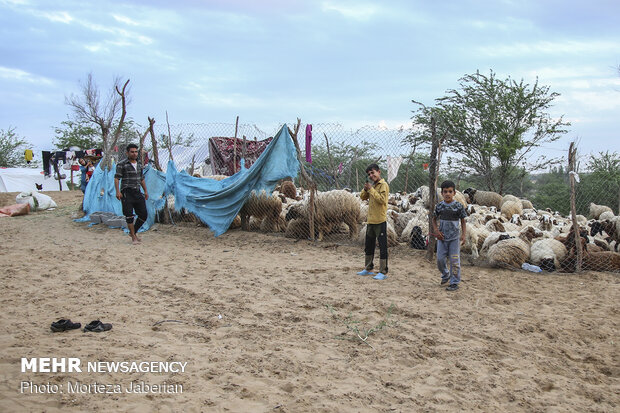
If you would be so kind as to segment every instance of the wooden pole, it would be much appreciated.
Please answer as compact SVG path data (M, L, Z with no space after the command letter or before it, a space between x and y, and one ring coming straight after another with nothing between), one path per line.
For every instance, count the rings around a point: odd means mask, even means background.
M289 133L294 143L296 148L298 161L300 165L300 170L301 174L305 180L308 184L310 191L310 209L309 223L310 237L313 242L314 240L314 220L315 216L314 201L314 193L316 190L316 185L311 177L307 173L303 164L300 146L299 145L297 136L300 128L301 120L300 118L297 118L297 123L293 132L289 127Z
M170 126L168 117L168 113L166 110L166 120L168 131L168 140L169 140L168 144L169 156L169 160L173 160L172 149L172 143Z
M155 168L159 171L163 171L162 170L161 166L159 162L158 150L158 146L156 138L154 133L154 129L153 126L155 122L155 119L153 118L148 117L149 123L149 132L151 137L151 141L153 150L153 156Z
M234 141L234 145L233 164L233 174L237 172L236 162L237 164L237 142L238 128L239 116L237 116L236 119L235 130Z
M247 144L246 137L247 136L243 135L242 155L243 164L243 168L247 167L246 166L246 150L247 152L246 146Z
M194 175L195 163L195 153L192 157L191 165L190 166L189 175L192 176Z
M141 137L139 142L139 146L138 153L139 151L138 160L139 164L143 166L144 164L143 152L144 142L148 133L149 133L150 127L151 126L149 126Z
M330 169L332 173L332 177L334 178L335 184L337 189L341 189L339 187L338 180L336 175L336 171L334 167L333 161L330 150L329 143L328 139L325 132L323 132L326 141L328 157L330 165Z
M438 164L438 155L439 141L436 134L436 120L432 116L431 121L432 147L429 164L429 213L428 217L429 223L429 239L427 252L426 256L429 261L433 261L436 242L436 238L430 234L433 228L433 213L436 201L436 184Z
M582 247L579 226L577 222L576 215L575 177L576 173L575 169L576 161L576 152L575 143L571 142L569 149L568 163L570 188L571 217L573 225L574 239L576 247L576 263L575 272L581 272L582 264Z

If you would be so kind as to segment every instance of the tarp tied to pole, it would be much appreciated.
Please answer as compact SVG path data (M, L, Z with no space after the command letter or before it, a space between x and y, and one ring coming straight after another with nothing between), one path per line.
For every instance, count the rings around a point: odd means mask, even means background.
M166 192L175 196L175 210L183 208L194 214L203 222L209 226L216 236L224 234L253 190L258 191L265 190L270 194L279 180L289 177L296 177L299 169L299 164L296 157L296 150L285 124L249 170L245 169L241 163L242 169L237 173L221 181L192 177L184 171L178 173L173 161L169 162L166 179L167 187Z
M227 230L252 191L266 190L270 194L279 180L289 177L296 177L299 169L295 147L285 124L249 170L243 168L237 173L221 181L190 176L186 171L178 172L173 160L168 162L167 172L165 174L149 167L145 167L145 181L149 195L147 206L149 217L139 232L149 228L153 224L156 211L163 209L166 195L171 194L175 196L175 211L183 209L195 215L204 223L209 226L217 237ZM87 187L84 200L84 209L87 215L77 221L88 221L91 213L97 211L113 212L117 215L122 215L121 202L115 198L114 178L115 170L104 170L98 165Z

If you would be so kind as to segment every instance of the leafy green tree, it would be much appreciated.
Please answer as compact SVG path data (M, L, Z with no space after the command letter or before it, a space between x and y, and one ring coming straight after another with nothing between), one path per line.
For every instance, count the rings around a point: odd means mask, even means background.
M188 135L184 135L181 131L175 135L172 133L172 147L179 146L186 147L190 147L197 141L193 132ZM167 149L170 145L170 140L167 134L161 134L156 137L158 149ZM145 145L150 151L152 145Z
M581 174L581 181L577 186L577 205L587 214L589 211L589 203L592 202L596 204L609 206L617 212L620 208L620 153L606 151L608 152L601 152L597 155L590 156L588 167L589 173L585 174Z
M62 121L60 126L54 127L55 135L53 142L57 149L62 149L74 146L78 147L81 149L87 149L100 148L102 141L100 131L89 123L70 120Z
M567 176L562 167L553 167L551 172L539 175L536 184L537 190L534 195L530 199L535 207L541 209L549 208L554 211L558 211L564 215L570 214L570 187ZM584 213L579 211L577 213Z
M15 128L10 127L6 130L0 128L0 167L14 167L25 164L24 151L29 148L31 148L30 144L15 133Z
M315 181L319 190L325 190L348 187L357 190L357 183L361 187L366 178L366 174L365 169L369 164L377 161L381 157L374 155L378 148L377 144L363 140L357 145L349 145L342 142L330 142L330 150L328 155L327 144L313 146L312 151L312 164L304 162L304 166ZM340 164L342 164L342 170L340 170Z
M431 140L431 117L436 119L438 136L443 137L442 150L457 155L453 159L454 167L482 178L486 189L503 193L506 185L519 169L524 167L531 172L547 168L553 161L542 155L532 161L531 154L534 149L546 143L559 139L569 125L563 118L553 119L547 112L553 101L559 94L550 91L549 86L540 86L537 81L532 85L515 81L509 77L504 80L498 79L493 71L487 76L478 72L465 76L458 81L461 88L448 90L446 96L436 99L436 106L428 107L413 100L418 107L413 113L414 133L405 138L405 142L413 144L429 144Z
M421 186L429 184L429 171L424 169L424 165L429 163L430 153L415 153L403 156L403 161L400 167L397 175L390 183L390 192L399 192L403 191L409 193L414 191ZM386 171L381 175L387 182L387 173Z

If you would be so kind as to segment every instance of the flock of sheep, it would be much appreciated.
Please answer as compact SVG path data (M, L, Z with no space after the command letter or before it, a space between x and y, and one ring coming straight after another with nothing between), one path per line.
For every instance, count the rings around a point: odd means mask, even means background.
M575 272L576 254L575 238L572 234L572 220L553 211L534 208L530 201L510 195L503 196L496 193L469 188L462 192L457 191L455 199L463 204L468 213L466 239L461 251L476 261L485 261L492 266L507 268L519 268L526 262L539 266L545 271ZM271 194L253 192L230 227L267 232L284 232L286 237L306 239L310 237L310 198L308 192L296 188L293 182L285 181ZM583 269L599 271L620 271L620 216L615 216L610 207L590 204L590 218L581 215L577 216L582 247ZM314 197L314 220L315 236L320 242L328 234L343 234L363 245L369 204L359 198L359 193L353 193L347 190L332 190L324 192L317 192ZM390 194L388 208L388 245L392 247L405 242L413 248L426 249L429 232L429 187L423 186L410 194ZM441 200L439 189L436 200Z

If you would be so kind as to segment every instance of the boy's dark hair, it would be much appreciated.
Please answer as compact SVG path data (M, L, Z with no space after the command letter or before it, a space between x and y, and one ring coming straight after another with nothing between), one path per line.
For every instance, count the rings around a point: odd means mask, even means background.
M374 163L372 164L370 164L366 169L366 173L367 173L372 170L379 171L380 171L380 169L378 165Z
M138 148L138 147L135 143L131 143L127 145L126 150L128 153L131 148L139 149Z
M442 182L440 187L443 192L443 189L451 188L455 189L455 185L453 181L449 180L446 180Z

